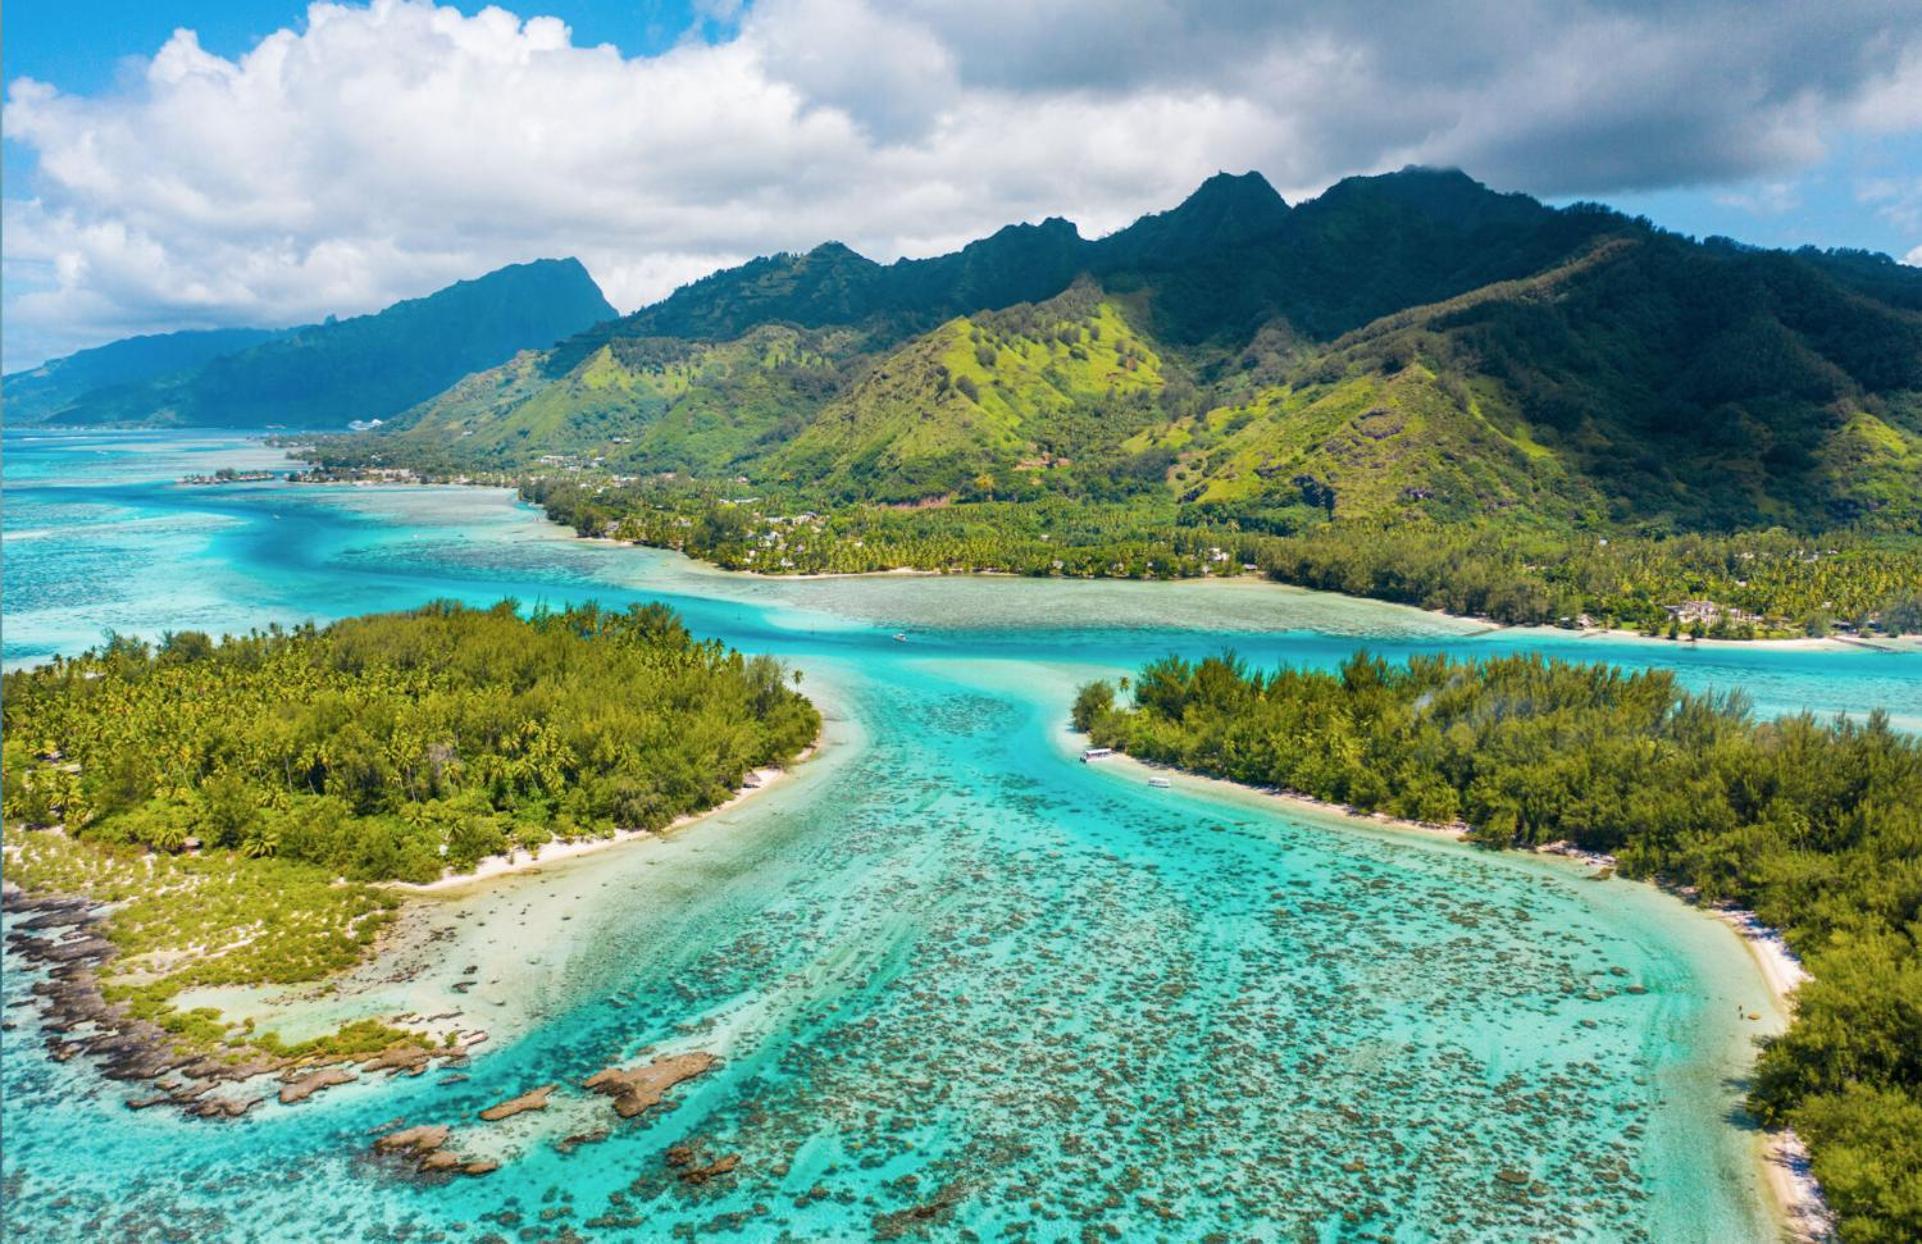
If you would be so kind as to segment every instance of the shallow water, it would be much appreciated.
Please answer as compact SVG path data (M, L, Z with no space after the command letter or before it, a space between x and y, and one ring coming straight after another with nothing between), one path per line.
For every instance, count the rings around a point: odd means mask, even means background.
M362 1083L223 1125L132 1112L84 1066L46 1061L28 1007L9 1007L4 1066L6 1218L22 1238L369 1239L637 1239L721 1232L752 1239L864 1238L909 1221L941 1237L1094 1238L1763 1240L1771 1237L1749 1134L1733 1118L1752 1037L1780 1022L1735 935L1647 887L1587 881L1578 866L1331 823L1254 801L1148 788L1120 771L1073 763L1061 717L1077 680L1172 650L1201 654L1230 642L1253 660L1337 661L1362 642L1381 652L1514 650L1673 665L1690 685L1746 689L1766 711L1856 711L1885 703L1908 725L1922 720L1922 656L1682 646L1486 630L1410 610L1249 584L1077 584L1000 579L757 580L717 575L668 554L567 540L505 494L480 490L171 485L177 474L274 460L270 452L231 438L6 436L5 658L15 664L96 643L103 629L239 628L456 599L669 599L698 631L797 662L830 713L829 748L773 791L672 839L620 847L417 906L409 926L433 957L411 982L354 981L337 1013L454 1003L492 1035L464 1082ZM615 1119L571 1084L646 1050L710 1049L727 1060L664 1113L562 1154L554 1141ZM365 1158L368 1129L395 1118L455 1124L461 1148L510 1160L491 1178L422 1185ZM698 1188L678 1181L663 1155L680 1142L742 1158L736 1173ZM472 1118L481 1107L558 1079L554 1107L491 1126ZM466 997L447 990L476 962L480 984ZM31 974L8 972L7 1002L22 998Z

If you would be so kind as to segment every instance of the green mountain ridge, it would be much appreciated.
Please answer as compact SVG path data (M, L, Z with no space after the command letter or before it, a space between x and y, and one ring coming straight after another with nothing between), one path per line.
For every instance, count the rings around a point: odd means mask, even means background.
M1163 385L1158 355L1115 304L1084 283L1047 302L957 318L893 351L759 466L784 484L803 481L840 499L909 503L947 496L959 481L992 495L999 475L1070 469L1087 454L1111 453L1126 435L1158 417L1155 402Z
M1180 206L1088 243L1065 221L1009 228L951 255L880 266L835 243L713 274L653 306L457 386L370 436L330 444L324 455L343 462L374 455L438 469L578 469L736 477L818 504L930 505L1053 497L1143 505L1148 523L1198 521L1283 534L1337 521L1507 524L1555 532L1723 532L1764 527L1917 532L1922 512L1922 273L1861 252L1775 252L1683 238L1590 205L1560 210L1484 188L1457 171L1410 170L1346 182L1291 208L1256 174L1213 177Z
M1189 445L1248 415L1248 424L1203 455L1199 489L1189 499L1206 503L1293 498L1295 476L1308 474L1333 493L1336 514L1379 518L1415 508L1445 520L1513 510L1599 528L1644 525L1690 531L1781 525L1819 528L1857 523L1911 531L1920 519L1915 468L1922 445L1922 318L1842 289L1805 264L1770 253L1718 255L1660 235L1609 240L1574 262L1525 281L1498 283L1448 302L1401 312L1348 335L1253 403L1219 409L1187 432Z
M577 259L515 264L373 314L292 329L168 374L137 375L74 395L44 416L68 425L141 424L241 427L316 427L387 418L437 394L477 369L492 366L524 349L543 348L615 313Z
M280 330L252 328L206 329L131 337L81 351L5 376L0 383L6 418L16 425L44 421L94 390L144 382L193 370L217 357L251 347L278 336Z
M402 416L377 444L408 459L449 452L471 468L512 470L543 456L588 457L660 471L731 473L757 450L792 437L831 394L860 337L844 330L814 332L769 324L726 343L667 338L621 338L597 346L570 373L551 379L545 368L551 356L529 350L501 367L478 373Z

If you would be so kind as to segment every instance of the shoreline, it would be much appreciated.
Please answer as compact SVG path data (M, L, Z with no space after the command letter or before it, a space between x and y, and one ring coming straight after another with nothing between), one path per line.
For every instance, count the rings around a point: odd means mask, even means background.
M819 736L785 765L749 770L746 781L725 800L704 810L682 814L658 830L617 830L607 838L586 838L545 843L536 848L510 848L509 853L484 857L471 872L448 874L432 882L388 881L381 886L404 895L442 895L505 877L534 872L546 866L639 841L656 840L704 820L736 808L775 786L825 747L825 726Z
M1834 1216L1813 1174L1806 1146L1792 1129L1758 1130L1758 1159L1771 1213L1787 1238L1797 1244L1821 1244L1834 1239ZM1466 845L1468 828L1465 824L1447 826L1371 813L1286 790L1255 786L1142 759L1117 751L1098 763L1139 774L1169 776L1218 794L1273 801L1347 828L1366 828L1419 835ZM1754 912L1725 903L1707 904L1690 888L1650 883L1684 901L1700 913L1730 928L1742 942L1776 1009L1793 1021L1795 989L1811 977L1779 931L1763 923ZM1618 866L1613 856L1554 843L1527 849L1533 854L1558 855L1612 871ZM1070 731L1068 738L1085 741L1090 736ZM1074 751L1062 748L1064 756L1074 757Z
M346 1055L281 1055L259 1050L237 1063L227 1063L214 1052L185 1052L167 1031L107 1000L101 987L116 948L92 930L105 916L105 905L76 896L6 885L5 906L22 919L7 945L50 974L34 1008L51 1057L59 1063L84 1053L105 1081L137 1090L124 1104L132 1110L171 1105L189 1117L227 1119L246 1114L276 1094L285 1107L330 1088L378 1077L462 1068L490 1035L461 998L443 998L430 1016L420 1007L341 1016L326 1029L369 1018L410 1035L410 1039L375 1052ZM784 766L753 769L729 798L707 809L682 815L658 831L628 831L609 838L549 844L536 859L523 850L485 858L477 869L428 883L376 883L401 897L402 912L420 919L439 901L477 895L502 878L538 876L542 867L627 843L658 840L739 807L773 787L827 747L825 721L820 735ZM394 973L403 957L417 950L398 922L377 939L363 959L318 981L301 982L280 999L270 999L277 987L263 984L218 988L259 993L270 1011L284 1007L275 1032L352 978L379 979Z
M352 1083L379 1073L419 1075L435 1064L442 1070L463 1066L487 1033L433 1025L398 1030L407 1038L372 1052L275 1053L249 1046L240 1057L230 1051L179 1045L168 1029L132 1013L125 1001L108 1001L102 981L120 950L94 929L112 905L68 893L28 891L8 883L4 888L4 906L19 919L6 938L7 947L47 975L34 988L36 1021L48 1058L59 1064L84 1055L106 1085L146 1086L139 1095L121 1099L130 1111L172 1106L188 1118L224 1120L246 1115L275 1093L287 1105L332 1084ZM323 1083L310 1077L327 1068L339 1074ZM421 1020L422 1016L387 1017L388 1021Z
M613 547L641 548L676 554L706 573L721 577L769 583L902 578L1037 578L1066 582L1161 583L1231 585L1280 589L1406 609L1453 624L1483 628L1463 634L1537 632L1576 639L1597 639L1605 642L1668 643L1678 647L1755 649L1790 652L1830 650L1836 646L1896 655L1922 654L1922 636L1797 636L1745 639L1706 637L1649 635L1627 628L1578 628L1539 624L1502 623L1484 616L1459 614L1409 603L1304 586L1269 578L1258 571L1229 575L1200 575L1169 579L1063 575L1029 576L1006 570L964 570L906 567L854 572L806 572L784 573L726 568L681 549L606 536L585 536L543 514L541 518L553 528L553 537ZM466 487L475 485L423 484L427 487Z
M538 510L552 538L615 547L641 548L676 554L700 570L718 577L767 582L916 578L1039 578L1069 582L1248 584L1406 609L1454 624L1485 628L1463 633L1540 632L1579 639L1598 639L1607 642L1671 643L1681 647L1722 647L1784 651L1821 651L1839 647L1897 655L1922 654L1922 635L1862 637L1856 636L1796 636L1747 639L1650 635L1626 628L1579 628L1540 624L1500 623L1484 616L1460 614L1415 604L1310 587L1268 578L1258 570L1231 575L1208 574L1171 579L1057 575L1029 576L1006 570L965 570L904 567L855 572L776 572L729 569L681 549L603 535L584 535L552 518L535 503L522 498L514 485L477 482L435 481L340 480L311 482L311 486L438 488L499 488L514 493L514 502Z

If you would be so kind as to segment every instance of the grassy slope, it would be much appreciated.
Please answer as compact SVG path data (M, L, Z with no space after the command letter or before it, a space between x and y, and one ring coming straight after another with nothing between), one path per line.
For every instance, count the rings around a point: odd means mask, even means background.
M1047 303L952 320L891 353L765 464L765 473L784 480L813 480L834 496L908 502L946 493L980 475L1005 480L1015 470L1036 474L1071 468L1080 453L1112 451L1130 430L1157 419L1154 398L1163 385L1162 359L1119 309L1090 287L1081 286Z
M766 326L728 343L617 339L599 347L557 380L546 376L543 356L525 353L506 366L477 374L403 417L395 433L366 444L384 444L400 456L449 454L468 467L511 469L533 466L543 454L601 460L613 469L729 471L762 446L796 432L836 386L841 360L858 337L846 331L810 333L783 326Z
M1915 388L1922 376L1922 316L1865 303L1822 280L1742 255L1729 259L1688 254L1669 241L1615 240L1551 272L1390 316L1347 336L1251 397L1155 434L1186 458L1175 478L1187 498L1253 512L1316 502L1333 488L1336 517L1465 519L1496 515L1548 524L1694 529L1860 522L1880 530L1910 530L1922 516L1922 425ZM1826 334L1820 324L1847 314L1860 330L1852 341Z

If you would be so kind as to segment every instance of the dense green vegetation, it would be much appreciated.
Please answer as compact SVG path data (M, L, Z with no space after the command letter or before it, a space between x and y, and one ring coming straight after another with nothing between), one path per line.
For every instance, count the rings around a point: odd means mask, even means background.
M788 760L815 736L819 718L772 658L751 658L690 637L670 609L657 605L612 614L588 606L522 620L508 603L484 612L448 606L213 642L195 631L172 634L156 647L118 639L103 650L6 677L7 820L64 824L79 838L177 851L192 837L206 847L312 863L353 879L425 881L507 848L627 828L655 828L724 799L752 768Z
M1277 581L1522 624L1565 624L1586 617L1596 625L1637 629L1646 634L1738 639L1878 630L1885 635L1922 634L1922 540L1831 532L1814 538L1774 529L1731 535L1591 538L1477 527L1384 523L1322 528L1261 544L1261 563ZM1668 607L1693 600L1717 603L1713 617L1673 615Z
M464 382L372 434L328 440L312 452L327 467L406 466L441 477L508 476L580 530L669 545L729 566L770 570L995 569L1019 573L1192 575L1252 564L1281 580L1526 623L1590 618L1663 631L1671 604L1711 601L1677 625L1737 636L1801 633L1884 615L1922 584L1922 273L1862 252L1759 252L1718 240L1699 244L1591 205L1556 211L1523 196L1494 194L1458 173L1411 170L1339 183L1318 199L1290 208L1257 176L1213 178L1184 204L1093 242L1062 221L1008 229L949 256L879 266L835 244L714 274L651 307Z
M281 1056L370 1053L390 1045L422 1042L422 1035L368 1020L298 1043L285 1043L277 1034L227 1022L212 1008L181 1009L174 1002L183 991L200 986L303 983L322 979L358 963L391 920L398 900L391 891L364 883L337 883L332 873L315 865L222 851L178 855L150 852L135 844L107 843L8 825L5 831L7 879L27 890L81 896L114 907L102 930L118 952L101 993L134 1017L158 1024L186 1051L223 1047L236 1062L252 1051Z
M217 357L259 344L277 335L272 329L236 328L177 332L128 338L52 360L4 377L3 387L6 419L15 426L46 420L91 391L138 384L190 371Z
M1279 582L1476 616L1507 624L1618 627L1659 635L1738 639L1832 634L1922 634L1922 543L1910 538L1833 532L1813 538L1775 529L1730 535L1581 537L1539 530L1416 522L1311 523L1292 534L1264 533L1206 506L1179 512L1165 498L1148 492L1110 503L1039 493L1003 500L986 497L926 508L855 504L810 511L805 495L782 489L761 497L685 479L643 478L614 485L566 475L529 478L521 490L556 520L581 532L682 551L729 569L782 573L861 573L893 569L998 571L1035 576L1174 578L1259 573ZM1669 606L1695 601L1716 602L1712 616L1671 614Z
M1735 901L1783 932L1814 976L1798 993L1793 1026L1764 1047L1749 1099L1752 1110L1770 1126L1793 1125L1812 1147L1815 1169L1849 1240L1893 1243L1922 1237L1922 781L1922 743L1891 728L1884 714L1825 723L1803 716L1756 723L1740 694L1699 696L1682 692L1668 671L1631 672L1520 656L1467 662L1437 655L1393 667L1363 653L1333 672L1303 669L1251 670L1230 654L1191 664L1175 656L1146 665L1132 681L1132 704L1122 706L1111 683L1091 683L1076 696L1074 720L1097 744L1200 772L1426 822L1466 822L1474 839L1494 847L1567 841L1616 856L1624 872L1695 887L1705 899Z
M613 614L588 606L521 619L508 602L485 612L438 604L419 611L214 641L199 632L174 633L155 646L117 638L98 651L5 676L4 715L8 878L30 889L78 894L115 904L106 932L122 954L109 995L193 1043L242 1043L270 1053L291 1053L268 1034L236 1033L208 1012L174 1010L171 1000L190 986L318 980L359 960L396 903L375 881L428 881L507 849L626 828L657 828L726 799L752 768L790 761L819 731L819 717L774 661L694 640L670 610L655 604ZM379 1045L383 1031L362 1025L338 1040Z
M385 419L433 396L470 372L499 364L522 350L543 348L615 313L577 259L516 264L369 315L292 329L255 344L216 355L188 370L137 376L77 393L46 416L61 424L154 423L247 428L344 426L351 420Z

